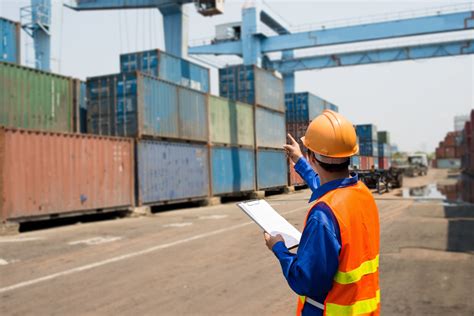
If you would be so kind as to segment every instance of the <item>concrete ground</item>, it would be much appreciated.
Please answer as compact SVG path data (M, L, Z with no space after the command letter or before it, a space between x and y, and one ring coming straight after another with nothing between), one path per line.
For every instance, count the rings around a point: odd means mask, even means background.
M283 278L277 260L264 244L262 232L232 203L217 206L179 210L159 213L146 217L111 220L32 231L15 236L0 237L0 315L263 315L293 315L296 299ZM401 198L400 190L380 196L376 195L381 224L381 282L383 315L474 315L474 303L471 298L474 287L474 206L450 206L439 200L418 200ZM268 201L292 223L301 230L308 207L309 190L303 190L292 194L269 197ZM406 179L405 186L411 187L430 184L447 178L446 172L432 169L427 177Z

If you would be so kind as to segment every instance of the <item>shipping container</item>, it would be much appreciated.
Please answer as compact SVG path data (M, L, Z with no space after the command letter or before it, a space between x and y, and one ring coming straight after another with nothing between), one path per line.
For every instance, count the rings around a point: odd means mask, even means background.
M461 163L460 159L451 159L447 158L445 159L437 159L437 168L442 169L458 169L461 167Z
M255 111L255 120L256 142L256 146L260 147L275 148L282 148L286 143L286 132L285 115L281 113L273 111L258 107Z
M378 143L381 144L385 144L390 145L391 141L390 137L390 133L387 131L379 131L378 133L377 131L377 135Z
M366 124L364 125L356 125L356 133L359 138L360 142L371 142L369 141L377 142L377 129L375 125L371 124Z
M257 189L260 190L283 187L288 185L288 163L287 159L286 152L282 150L261 149L257 149Z
M364 141L359 143L359 154L363 156L372 156L376 157L379 156L378 150L379 148L377 141Z
M374 169L377 169L375 170L379 169L379 161L378 157L373 157L373 163Z
M391 157L391 149L390 145L389 145L385 143L380 143L379 141L378 146L378 156L381 157Z
M73 111L74 117L73 121L74 123L74 131L80 133L87 133L87 110L86 83L78 79L74 79L74 91L73 89L74 97L74 107Z
M0 125L9 127L60 132L73 132L74 126L73 122L74 102L74 79L9 63L0 62Z
M254 111L253 106L243 103L232 101L228 99L210 95L209 98L210 128L210 139L212 143L250 146L254 146Z
M152 50L122 54L120 57L120 66L121 72L132 72L139 71L172 83L207 93L210 91L210 80L209 69L181 58L172 55L157 49Z
M88 135L53 133L36 131L0 128L0 216L1 220L19 220L52 215L81 212L100 209L122 209L134 205L134 166L133 141L130 139L92 136Z
M323 112L325 108L325 103L326 101L308 92L301 92L299 93L289 93L285 94L286 118L287 122L291 123L296 122L303 122L307 123L311 121Z
M20 50L21 40L20 36L21 24L18 22L11 21L4 18L0 17L0 62L7 62L11 63L20 64L21 58Z
M285 106L283 81L271 72L251 65L237 65L219 69L219 82L220 96L228 98L235 101L238 101L254 105L255 104L269 108L281 112L285 112Z
M325 109L331 110L335 112L339 112L339 110L338 106L337 106L326 101L325 102Z
M361 169L361 157L357 155L351 157L350 165L351 169Z
M203 93L176 85L150 76L135 72L91 78L87 79L88 117L88 132L93 134L135 137L149 136L200 141L208 141L208 118L207 95Z
M212 147L211 149L212 195L219 195L242 192L251 191L255 191L255 153L254 149L230 147Z
M206 145L149 140L137 140L137 164L138 202L140 205L149 204L149 205L166 203L176 201L184 201L196 198L204 198L209 196L209 168L208 149Z
M389 169L391 166L390 159L386 157L379 157L378 160L378 168L381 169Z
M305 136L306 131L309 125L309 122L304 122L288 123L287 121L286 127L287 133L292 135L295 140L297 141L300 146L301 150L305 153L306 149L303 145L302 140L301 142L301 137Z

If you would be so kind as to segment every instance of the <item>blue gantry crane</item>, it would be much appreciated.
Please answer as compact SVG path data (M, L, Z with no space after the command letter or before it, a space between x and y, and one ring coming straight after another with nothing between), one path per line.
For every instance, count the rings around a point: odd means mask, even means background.
M360 50L345 53L317 54L300 57L295 57L294 50L322 47L343 44L363 43L369 46L371 42L388 39L404 39L415 36L457 32L474 30L474 13L472 9L459 12L448 13L436 12L434 15L341 27L319 29L293 33L275 18L258 6L242 8L242 16L239 37L225 40L215 40L209 44L189 47L189 54L235 55L241 57L246 65L254 64L269 69L279 71L283 76L286 93L294 92L295 86L295 79L294 75L296 71L396 61L426 58L461 55L474 53L474 42L472 38L459 40L433 42L425 44L416 43L412 44L405 43L385 48L364 48ZM281 51L281 59L271 59L266 55ZM263 24L274 31L276 35L265 35Z
M51 6L51 0L31 0L31 5L20 9L20 19L23 30L31 37L33 38L35 59L35 68L43 70L50 71L50 62L51 58L50 49L50 44Z

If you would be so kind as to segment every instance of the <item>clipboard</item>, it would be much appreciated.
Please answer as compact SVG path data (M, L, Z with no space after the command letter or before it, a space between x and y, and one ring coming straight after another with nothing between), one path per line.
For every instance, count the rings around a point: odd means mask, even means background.
M263 200L254 200L237 203L238 207L252 219L259 226L267 233L273 236L279 234L283 237L286 247L290 249L298 246L301 238L301 233L275 210L272 206L262 199Z

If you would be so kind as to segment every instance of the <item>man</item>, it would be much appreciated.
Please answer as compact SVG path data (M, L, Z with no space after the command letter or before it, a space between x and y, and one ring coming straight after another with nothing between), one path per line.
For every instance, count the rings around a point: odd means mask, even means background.
M379 251L379 230L378 211L372 195L365 185L358 181L357 175L351 176L348 169L351 156L358 152L356 134L352 124L341 115L332 111L327 110L311 122L302 140L304 145L308 150L308 157L316 170L311 170L302 157L293 157L304 178L310 181L309 185L313 190L310 202L315 202L309 210L299 246L296 255L286 248L281 235L273 236L265 234L266 244L279 260L285 277L291 289L299 295L297 315L380 315L380 297L378 273ZM300 155L300 151L290 148L296 143L292 139L292 145L284 147L291 155Z

